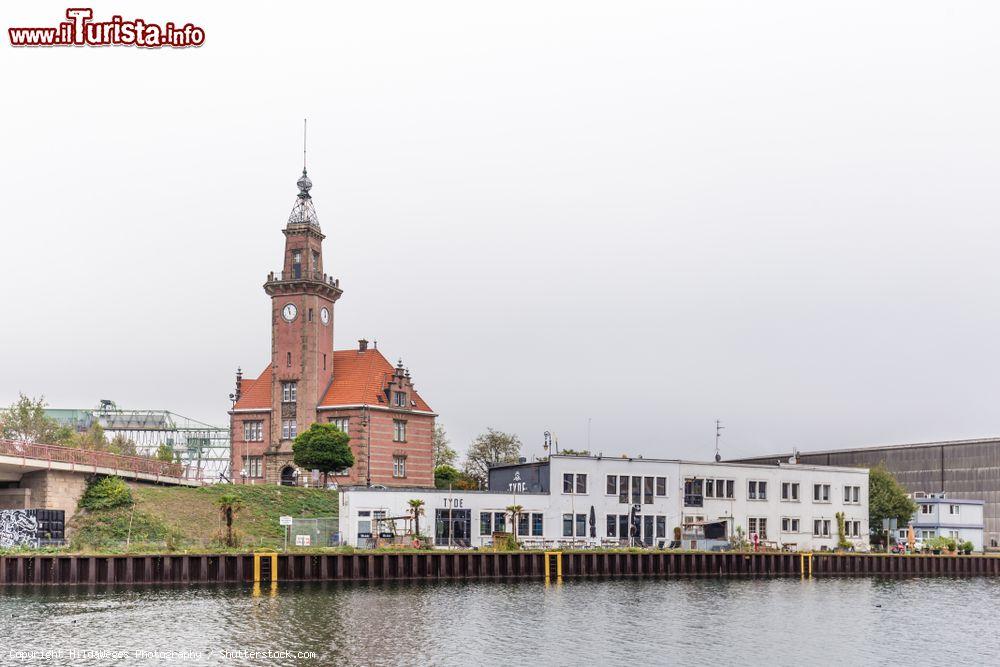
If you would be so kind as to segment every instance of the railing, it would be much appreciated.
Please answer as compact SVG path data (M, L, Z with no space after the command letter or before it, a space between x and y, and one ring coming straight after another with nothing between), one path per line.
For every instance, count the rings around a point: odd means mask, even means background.
M145 457L119 455L106 452L4 439L0 439L0 456L14 456L20 458L105 468L128 473L152 475L162 477L182 478L186 476L186 466L179 463L167 462Z
M282 271L269 272L267 282L312 281L325 283L333 287L339 287L339 279L335 279L322 272L316 271L303 271L284 272Z

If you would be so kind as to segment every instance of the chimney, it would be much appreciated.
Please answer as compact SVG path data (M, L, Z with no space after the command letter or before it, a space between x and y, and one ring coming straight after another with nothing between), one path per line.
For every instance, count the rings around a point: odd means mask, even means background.
M363 353L367 350L368 346L368 341L365 339L359 339L358 343L359 343L358 351Z

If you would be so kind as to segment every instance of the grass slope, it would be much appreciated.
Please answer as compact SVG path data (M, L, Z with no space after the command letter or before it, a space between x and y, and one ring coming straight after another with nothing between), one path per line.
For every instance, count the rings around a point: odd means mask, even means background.
M338 515L338 497L335 491L266 485L214 485L198 488L147 486L137 486L132 489L136 507L93 512L79 512L71 522L75 531L73 545L81 549L108 549L123 546L131 529L131 543L164 544L171 549L214 547L225 528L218 507L218 497L230 493L240 499L243 505L234 522L237 533L246 545L276 545L284 535L278 521L280 515L300 517L333 517Z

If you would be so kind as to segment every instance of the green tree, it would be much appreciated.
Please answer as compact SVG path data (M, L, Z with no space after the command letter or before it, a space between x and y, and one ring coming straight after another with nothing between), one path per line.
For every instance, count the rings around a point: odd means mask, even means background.
M416 537L420 537L419 518L420 515L424 514L424 508L425 502L420 499L412 499L408 501L411 514L414 520L414 534Z
M105 433L103 428L99 423L94 422L87 431L74 434L71 445L78 448L95 451L103 451L108 450L108 442L105 437Z
M318 470L323 473L325 484L328 473L352 467L356 461L349 445L349 436L331 423L317 423L312 424L309 429L298 435L292 445L294 463L300 468L308 470Z
M159 445L156 453L155 458L161 461L168 462L174 462L174 453L172 448L168 443L163 443Z
M442 489L471 490L478 488L477 482L469 477L461 471L450 465L443 465L435 468L434 472L436 488Z
M447 436L445 429L442 424L435 424L434 431L433 444L434 464L435 468L442 466L454 466L456 462L458 454L450 445L450 441Z
M232 547L237 546L233 530L233 523L237 514L243 507L242 500L234 494L224 494L219 497L217 501L222 517L226 523L226 535L225 542L227 546Z
M480 485L485 485L488 480L488 472L490 464L501 463L516 463L520 454L522 444L517 435L505 433L488 427L487 432L477 436L468 449L464 469L465 474Z
M908 496L906 491L886 468L883 463L871 468L869 472L869 525L872 530L882 532L882 520L895 518L900 526L905 526L910 522L917 508L916 503Z
M6 409L0 410L0 434L5 438L45 444L58 444L67 437L72 431L62 427L54 420L45 415L44 409L47 404L43 396L35 399L19 394L19 398Z
M137 456L137 449L134 441L119 433L114 436L107 446L107 450L111 453L128 456Z

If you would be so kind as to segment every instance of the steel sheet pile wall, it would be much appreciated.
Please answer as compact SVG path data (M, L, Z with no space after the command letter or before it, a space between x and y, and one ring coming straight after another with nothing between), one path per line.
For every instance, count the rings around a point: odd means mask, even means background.
M236 555L120 556L0 556L0 586L23 585L223 583L253 583L253 554ZM544 554L540 552L459 552L377 553L307 555L303 554L278 554L278 581L492 579L515 578L544 579ZM571 552L562 553L563 577L693 577L798 576L809 573L809 556L795 553ZM874 575L969 576L1000 576L1000 558L991 556L950 556L816 553L812 555L812 575L870 576Z

